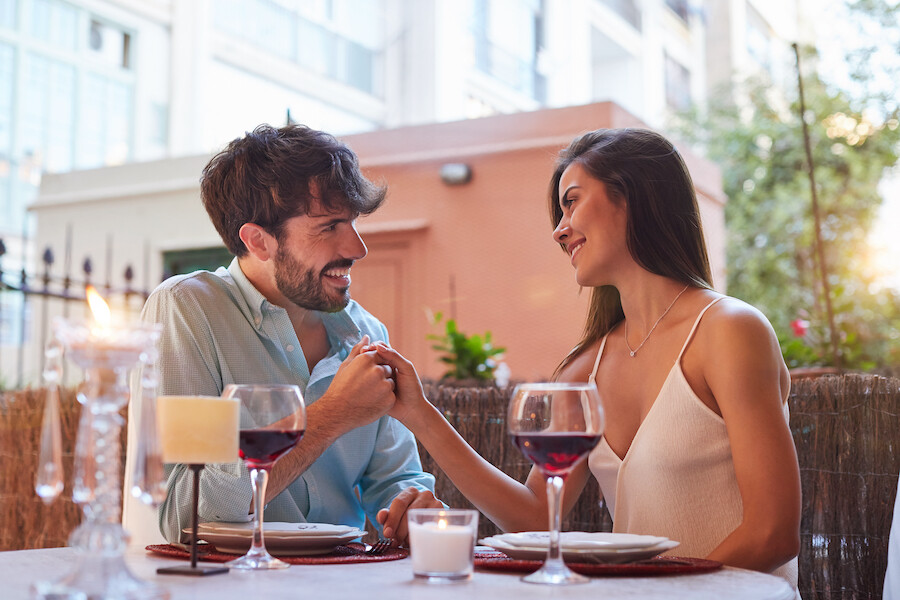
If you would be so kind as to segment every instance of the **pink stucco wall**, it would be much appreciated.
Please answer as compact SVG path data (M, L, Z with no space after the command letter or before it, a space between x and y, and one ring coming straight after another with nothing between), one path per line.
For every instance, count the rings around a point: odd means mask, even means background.
M353 268L352 295L390 327L393 345L416 364L421 376L438 377L444 372L425 335L438 331L430 326L426 310L454 313L461 330L468 333L492 332L496 344L507 347L505 358L515 379L545 379L580 336L589 293L578 289L567 257L552 240L547 207L547 187L556 153L582 132L603 127L643 126L638 120L610 102L591 105L373 132L343 138L359 155L366 175L389 186L388 200L382 209L360 221L360 230L371 252ZM720 290L724 280L724 201L718 168L679 145L691 170L699 194L715 281ZM440 166L453 161L469 164L474 176L469 184L450 187L440 180Z

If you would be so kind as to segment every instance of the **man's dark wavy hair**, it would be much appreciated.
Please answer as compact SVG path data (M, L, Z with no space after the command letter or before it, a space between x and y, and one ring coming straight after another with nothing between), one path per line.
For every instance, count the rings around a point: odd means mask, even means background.
M240 228L246 223L254 223L281 241L285 222L291 217L309 214L314 202L327 214L347 209L356 214L370 214L380 206L386 196L386 188L374 184L362 175L356 155L344 144L331 135L302 125L288 125L277 129L264 123L243 137L232 141L205 166L200 180L202 201L212 222L229 251L240 258L248 252L239 235Z

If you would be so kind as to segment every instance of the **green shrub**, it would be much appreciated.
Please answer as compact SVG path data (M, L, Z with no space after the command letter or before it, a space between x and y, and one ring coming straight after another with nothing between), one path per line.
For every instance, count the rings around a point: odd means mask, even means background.
M492 346L491 332L485 332L483 337L477 334L469 336L459 331L455 320L450 319L445 322L443 334L427 334L427 339L435 341L431 348L443 354L438 359L448 366L448 371L442 376L442 380L451 379L463 380L467 379L490 380L494 379L494 371L498 364L494 358L503 353L505 348ZM443 315L439 311L432 319L432 325L439 325L443 320Z

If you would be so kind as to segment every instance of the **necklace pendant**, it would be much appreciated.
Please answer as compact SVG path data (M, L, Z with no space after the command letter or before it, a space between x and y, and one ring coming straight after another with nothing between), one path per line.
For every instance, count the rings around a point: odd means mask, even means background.
M630 351L630 356L633 357L635 356L636 352L637 351Z

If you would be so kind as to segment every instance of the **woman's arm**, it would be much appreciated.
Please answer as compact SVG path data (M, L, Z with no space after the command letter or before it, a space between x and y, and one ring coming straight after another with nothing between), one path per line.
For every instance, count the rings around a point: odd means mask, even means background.
M544 476L534 468L524 485L505 474L478 454L426 399L413 365L393 349L378 344L378 354L396 370L397 402L389 414L408 427L463 495L504 531L544 530L548 527L547 498ZM582 461L568 477L563 500L564 513L571 509L584 486L589 475L586 461ZM394 523L385 523L385 527L395 527Z
M703 376L724 420L731 445L734 467L743 507L743 521L708 557L730 565L763 571L772 571L798 554L801 505L800 477L795 446L784 413L784 404L789 392L790 380L772 327L759 311L743 303L729 299L720 303L705 331L702 347Z

